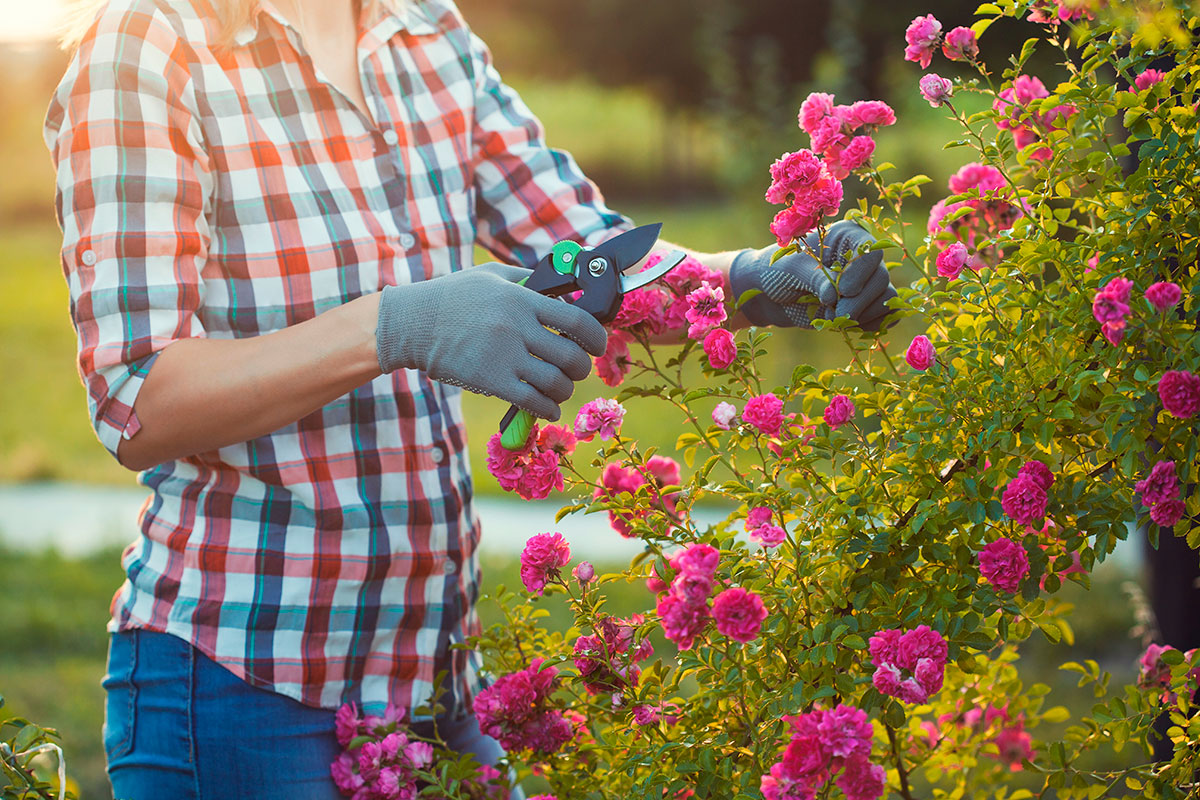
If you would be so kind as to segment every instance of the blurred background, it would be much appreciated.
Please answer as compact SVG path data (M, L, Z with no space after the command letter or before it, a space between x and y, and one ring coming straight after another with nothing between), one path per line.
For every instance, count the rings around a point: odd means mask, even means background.
M781 153L808 145L795 123L798 106L810 90L833 92L839 102L884 98L898 111L899 124L881 133L877 158L898 165L891 179L923 172L933 179L923 207L912 208L912 244L923 235L927 208L945 192L946 179L967 160L964 149L941 149L959 131L917 95L918 67L902 61L904 28L915 15L933 12L949 27L970 23L972 5L950 0L689 0L458 0L468 20L492 47L497 66L544 122L551 145L570 150L614 207L641 223L662 220L666 238L703 251L764 246L775 209L764 202L768 165ZM40 137L43 112L68 60L53 42L63 0L0 0L0 412L0 693L8 701L0 716L18 714L60 729L67 744L70 774L84 800L108 797L100 735L108 601L120 582L119 551L136 533L136 513L146 493L98 444L88 424L84 392L76 372L65 282L58 262L59 232L53 215L53 169ZM1067 652L1031 640L1024 652L1028 681L1050 683L1053 703L1089 704L1055 668L1063 660L1094 658L1123 681L1131 676L1144 630L1137 547L1126 547L1094 574L1085 614L1075 614L1076 645ZM483 466L484 442L505 409L494 400L470 396L471 444L485 527L485 584L518 585L514 560L527 536L550 529L566 532L577 556L617 570L637 548L610 531L601 515L553 524L557 504L523 503L503 496ZM839 338L786 330L771 339L770 370L782 380L799 361L840 368L850 358ZM670 453L676 439L669 416L649 399L632 401L625 431ZM982 54L996 68L1033 32L1016 24L989 29ZM638 584L613 607L619 613L643 611L653 601ZM564 412L610 391L593 378L580 387ZM916 328L902 325L888 335L903 349ZM1055 65L1040 62L1031 69L1051 86ZM856 205L860 188L848 180L846 209ZM1080 600L1083 592L1071 584L1060 596ZM897 272L898 285L916 277Z

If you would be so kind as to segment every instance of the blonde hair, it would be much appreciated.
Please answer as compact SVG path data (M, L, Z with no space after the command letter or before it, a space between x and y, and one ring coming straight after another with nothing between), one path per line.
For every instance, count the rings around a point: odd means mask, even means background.
M216 41L217 47L231 47L239 31L252 22L259 6L259 0L208 0L215 9L220 26ZM65 50L72 51L79 45L101 9L109 0L69 0L60 38L60 43ZM397 11L409 0L356 0L366 12L374 14L383 9Z

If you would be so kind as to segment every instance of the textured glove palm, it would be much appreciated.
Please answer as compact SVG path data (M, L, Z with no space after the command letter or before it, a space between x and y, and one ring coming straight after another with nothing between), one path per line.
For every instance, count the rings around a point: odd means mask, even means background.
M531 274L530 270L493 263L485 264L428 281L385 288L380 297L376 355L385 374L401 367L423 370L433 379L504 399L544 419L558 420L561 404L572 395L575 381L582 380L590 371L592 362L588 353L599 356L605 352L607 331L591 315L567 303L540 294L517 284Z
M745 250L736 257L730 272L731 287L736 298L752 289L760 291L740 308L752 324L811 328L813 320L849 317L865 330L878 330L890 310L885 303L897 295L879 250L855 256L862 245L874 243L874 239L862 227L851 221L841 221L831 226L825 235L821 264L806 251L787 255L772 264L771 259L780 248L775 245L759 250ZM818 246L818 235L814 232L804 239L811 251Z

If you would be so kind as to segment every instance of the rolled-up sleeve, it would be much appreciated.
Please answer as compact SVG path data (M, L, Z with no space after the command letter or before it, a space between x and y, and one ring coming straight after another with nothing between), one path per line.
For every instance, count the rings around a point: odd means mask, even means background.
M516 92L502 81L484 42L471 33L471 56L476 72L476 101L474 130L476 205L479 243L504 260L530 267L559 240L571 239L593 246L632 226L627 218L609 209L596 185L586 178L570 154L547 146L543 126Z
M93 426L102 444L115 455L121 440L135 434L139 426L133 410L138 393L158 354L173 341L206 335L197 313L204 301L203 267L208 257L210 234L207 222L213 187L188 65L188 48L154 3L111 3L82 43L50 105L44 133L57 170L56 210L63 230L62 265L69 287L71 318L77 334L79 371L86 387Z

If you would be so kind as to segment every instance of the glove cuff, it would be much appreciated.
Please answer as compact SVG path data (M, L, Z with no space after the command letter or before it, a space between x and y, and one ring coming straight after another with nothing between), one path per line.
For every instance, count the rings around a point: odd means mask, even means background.
M420 286L407 285L403 286L386 286L381 292L376 333L377 357L381 370L386 374L401 368L425 369L422 356L430 349L429 324L422 324L422 320L432 309Z
M773 244L760 250L748 249L740 251L735 257L730 267L729 276L732 300L736 302L745 292L752 290L763 291L760 271L770 267L772 258L779 249L778 245ZM749 322L757 326L767 326L773 324L770 312L771 303L765 294L759 294L737 308Z

